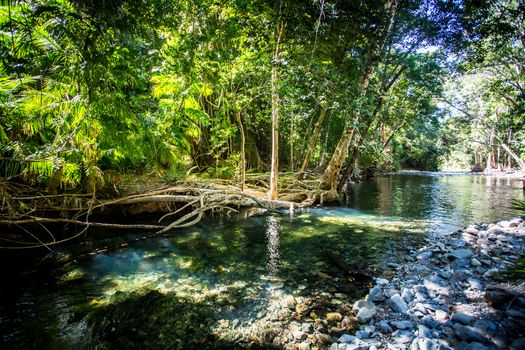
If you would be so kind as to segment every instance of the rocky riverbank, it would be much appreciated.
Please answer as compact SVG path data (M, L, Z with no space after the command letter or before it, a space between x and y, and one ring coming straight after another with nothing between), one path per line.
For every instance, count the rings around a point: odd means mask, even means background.
M473 225L448 235L429 238L427 244L411 255L406 263L396 267L397 273L390 279L378 278L365 299L357 301L353 307L353 312L360 324L359 330L352 334L344 334L329 348L333 350L392 349L430 350L435 349L525 349L525 283L513 284L500 282L501 273L525 256L525 221L520 219L489 224Z

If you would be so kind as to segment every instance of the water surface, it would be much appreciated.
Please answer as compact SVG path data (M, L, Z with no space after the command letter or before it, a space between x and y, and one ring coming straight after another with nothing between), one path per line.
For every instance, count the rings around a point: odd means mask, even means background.
M44 278L17 275L3 285L0 295L0 344L2 348L66 349L71 348L179 348L247 346L251 343L264 344L268 331L287 327L294 322L315 322L324 319L328 312L347 313L353 302L364 294L368 284L350 279L325 255L327 250L339 256L354 267L370 269L376 275L389 275L392 264L401 263L408 252L417 248L428 234L442 234L478 222L509 218L517 214L510 207L510 200L524 196L520 183L509 180L473 176L409 175L386 175L349 188L346 207L314 208L290 214L286 212L243 219L212 218L194 227L138 242L119 250L96 254L55 268ZM330 331L334 335L345 330L345 324L332 324ZM93 247L117 240L123 237L90 243ZM74 250L64 246L61 253L75 255Z

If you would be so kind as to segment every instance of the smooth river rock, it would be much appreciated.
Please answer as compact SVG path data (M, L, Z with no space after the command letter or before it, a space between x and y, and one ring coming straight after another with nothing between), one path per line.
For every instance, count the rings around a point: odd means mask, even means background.
M469 325L473 323L476 319L476 317L471 315L468 315L464 313L458 312L452 314L451 319L454 322L460 323L464 325Z
M408 309L408 305L406 303L401 297L400 295L396 293L390 299L390 304L392 308L394 311L399 313L406 314Z
M376 314L376 310L375 306L371 307L365 306L361 308L360 308L358 312L356 317L359 322L362 323L366 323L370 321Z
M470 258L473 254L471 250L469 249L458 249L449 254L457 259L465 259Z
M381 286L378 285L370 289L368 297L368 300L373 302L377 302L385 300L385 297L382 290Z

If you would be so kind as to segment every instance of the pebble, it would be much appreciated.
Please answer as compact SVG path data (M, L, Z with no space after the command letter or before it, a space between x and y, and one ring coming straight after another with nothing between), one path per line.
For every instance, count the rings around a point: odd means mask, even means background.
M406 301L404 302L409 303L413 300L413 296L414 297L412 293L409 289L405 288L404 287L401 297Z
M428 338L432 337L432 332L428 328L421 324L419 325L418 326L418 332L419 336Z
M366 331L362 330L355 332L355 337L359 339L364 339L369 338L370 334Z
M453 322L457 322L462 324L465 325L469 325L473 323L476 319L476 317L471 315L468 315L464 313L458 312L452 314L451 319Z
M359 310L356 317L359 323L366 323L370 321L376 314L376 310L375 306L371 308L369 307L364 307L360 309Z
M404 344L411 343L414 337L412 333L409 331L403 330L399 330L392 333L392 337L394 338L394 342L397 343Z
M404 320L402 321L394 321L390 323L395 327L395 328L404 330L405 329L413 329L414 327L413 322L408 320Z
M482 265L480 261L478 259L474 258L473 257L470 261L471 265L475 267L481 266Z
M298 340L303 340L307 338L307 334L302 331L296 330L292 332L293 339L294 338Z
M338 322L342 320L343 318L343 317L340 313L336 312L328 312L326 316L326 320L330 322Z
M476 235L477 235L479 231L476 228L472 227L468 227L462 231L465 232L469 234Z
M369 294L367 300L374 302L377 302L385 300L385 297L382 290L381 286L378 285L370 289Z
M435 311L435 318L437 322L443 323L447 321L448 317L447 313L444 311L439 309Z
M393 331L389 324L386 320L383 320L379 321L377 325L378 325L379 329L384 333L392 333Z
M433 253L431 251L427 251L422 253L416 256L417 259L422 261L427 260L431 257L432 257Z
M380 285L386 285L390 282L386 279L382 278L376 278L376 283Z
M418 337L413 340L410 347L410 350L444 350L453 349L443 344L439 341L435 339L430 339L427 337Z
M334 350L377 349L446 350L525 349L525 338L505 339L506 327L512 327L513 317L523 315L523 310L514 306L505 313L499 306L500 295L506 294L491 286L496 282L492 279L521 257L524 251L525 223L521 218L497 224L474 225L447 235L428 238L426 246L416 251L415 247L409 248L414 252L406 258L404 264L387 263L393 270L385 270L395 274L390 281L381 277L375 279L376 285L369 290L366 300L358 300L353 307L357 320L362 323L361 328L354 335L344 334L329 348ZM336 326L332 324L326 332L332 333ZM489 319L500 317L497 324ZM342 323L352 325L353 319Z
M351 343L356 339L357 339L356 337L348 334L343 334L338 340L339 343Z
M457 259L465 259L470 258L473 254L471 250L469 249L458 249L449 254Z
M483 289L483 285L481 281L480 281L476 279L470 278L469 277L468 282L471 288L481 290L479 289Z
M406 314L408 310L408 306L404 300L402 299L400 295L396 293L390 299L390 304L392 308L394 311L399 313Z
M422 314L426 314L427 313L427 309L425 308L423 304L419 303L416 303L413 308L414 311L418 311L422 313Z

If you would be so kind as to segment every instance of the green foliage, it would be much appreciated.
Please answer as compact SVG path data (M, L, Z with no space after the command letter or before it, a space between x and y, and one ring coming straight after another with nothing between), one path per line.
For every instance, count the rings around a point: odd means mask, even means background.
M311 157L311 167L329 160L347 122L354 127L356 136L349 148L358 147L357 161L361 166L388 169L407 167L434 169L443 164L471 165L474 137L486 142L485 153L495 146L486 130L492 130L520 156L525 154L522 46L517 35L523 19L516 2L504 1L501 8L509 17L499 17L493 3L459 3L437 0L429 2L399 1L392 31L381 33L388 21L384 1L355 1L323 3L308 1L213 1L203 0L111 1L37 0L29 2L4 2L0 10L0 176L19 179L54 189L79 189L96 192L113 173L127 172L165 174L172 179L182 176L191 168L222 179L237 176L240 148L239 115L245 133L247 162L255 167L267 167L271 152L270 77L272 69L278 73L277 90L281 103L280 138L280 164L295 167L300 162L320 111L327 111L319 138ZM484 124L462 123L457 110L443 119L443 95L459 107L482 118ZM360 95L364 68L373 66L365 96ZM447 54L465 46L468 54L452 61ZM386 39L376 55L371 55L383 34ZM278 37L281 54L278 60L273 59ZM286 23L282 37L277 36L278 23ZM444 77L453 75L443 94ZM353 115L362 116L357 124ZM496 23L501 30L491 29Z
M178 162L184 150L183 132L172 129L158 107L156 97L150 95L150 73L153 66L157 34L148 22L155 13L153 4L149 8L152 12L123 3L113 8L96 9L79 7L69 1L41 0L32 5L9 3L0 7L0 50L3 58L0 64L0 114L6 116L0 120L0 153L4 159L0 167L0 175L11 177L19 176L26 181L43 184L51 188L75 188L81 186L91 192L103 185L103 169L116 169L121 170L142 168L154 171ZM136 20L135 27L125 25L131 18L123 15L124 9ZM159 2L156 6L163 7L164 3Z

